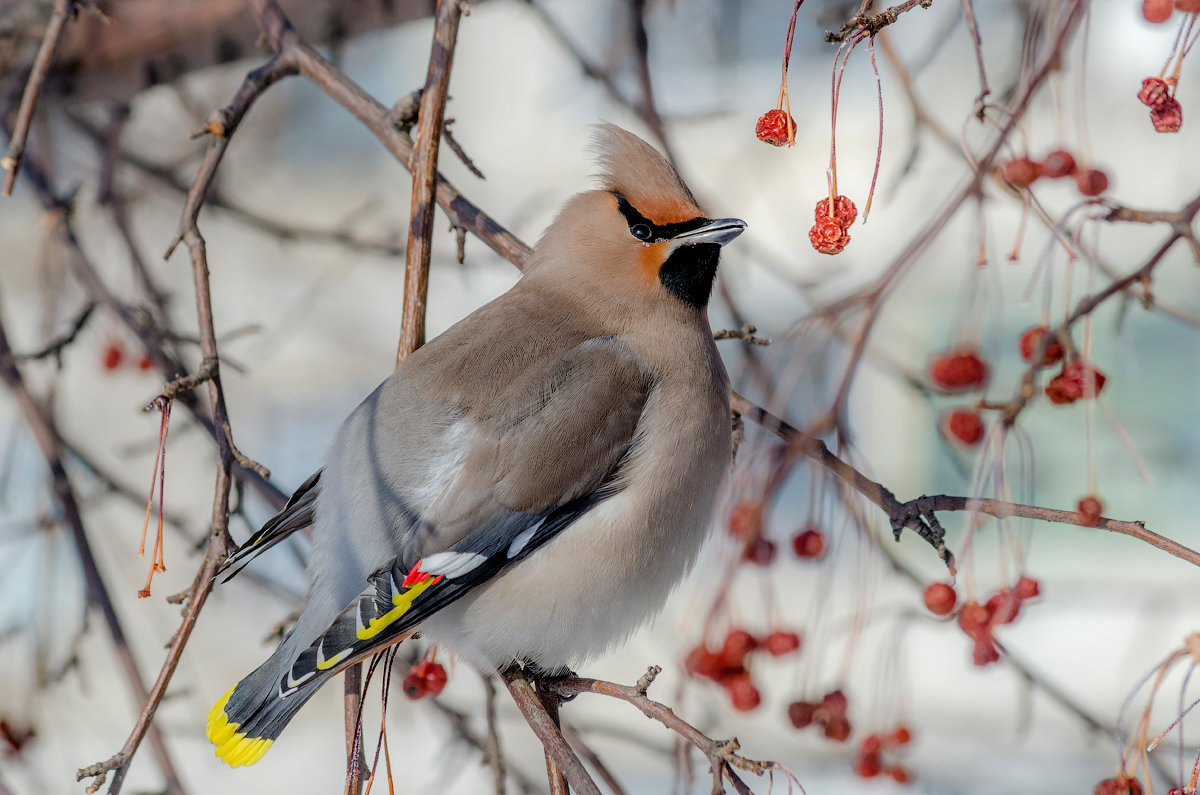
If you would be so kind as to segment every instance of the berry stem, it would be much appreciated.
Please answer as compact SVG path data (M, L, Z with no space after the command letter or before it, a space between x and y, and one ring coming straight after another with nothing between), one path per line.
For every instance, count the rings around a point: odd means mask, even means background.
M838 194L837 183L836 158L836 128L841 81L849 56L853 49L865 34L860 33L844 40L835 54L831 83L831 135L830 162L828 174L829 197L828 216L831 220L835 217L834 207L835 199Z
M873 174L867 199L862 212L863 223L866 223L871 207L880 169L882 150L882 140L884 123L882 86L874 49L875 38L873 34L868 40L868 51L877 86L879 126L877 140L877 150Z

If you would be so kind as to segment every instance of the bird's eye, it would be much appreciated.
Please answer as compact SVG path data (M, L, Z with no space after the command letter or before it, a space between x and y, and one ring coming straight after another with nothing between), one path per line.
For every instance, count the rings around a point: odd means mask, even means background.
M639 240L644 241L648 241L652 236L652 231L650 227L645 224L638 223L630 227L630 233Z

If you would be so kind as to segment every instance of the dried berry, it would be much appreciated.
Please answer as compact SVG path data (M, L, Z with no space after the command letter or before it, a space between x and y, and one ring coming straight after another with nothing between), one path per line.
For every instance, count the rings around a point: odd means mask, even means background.
M685 671L694 676L715 679L719 677L723 669L720 655L701 644L690 651L685 658L684 663Z
M1094 495L1089 495L1080 500L1077 505L1077 516L1081 523L1090 526L1096 525L1101 517L1101 514L1103 509L1101 501Z
M853 201L843 195L836 195L834 203L834 211L832 219L829 214L829 199L825 198L817 202L814 213L815 219L818 223L823 219L834 220L844 229L853 224L857 217L857 209Z
M973 650L972 660L975 665L979 667L983 667L987 665L998 661L1000 658L999 652L995 644L990 635L975 639L975 644Z
M1143 0L1143 15L1147 22L1155 24L1165 22L1171 15L1174 9L1171 0Z
M1157 77L1147 77L1143 81L1141 90L1138 92L1137 97L1142 103L1150 107L1154 107L1160 104L1164 100L1169 98L1169 86L1165 80Z
M879 775L881 771L881 765L877 754L863 754L856 758L854 765L854 771L857 776L864 778L871 778Z
M832 254L840 253L850 241L850 237L836 221L832 221L827 218L815 224L809 231L810 242L814 249L821 253Z
M1094 788L1094 795L1142 795L1143 790L1136 778L1122 774L1101 782Z
M1175 0L1175 8L1186 13L1200 13L1200 0Z
M762 647L773 656L781 656L796 651L802 645L798 633L783 631L773 631L762 640Z
M788 718L796 729L802 729L813 723L816 710L818 705L810 702L797 701L790 704L787 709Z
M850 722L845 717L833 717L824 725L824 734L826 738L838 742L845 742L849 737L852 730Z
M796 124L790 115L782 108L775 108L764 113L757 121L755 132L758 139L775 146L791 146L795 139Z
M1097 169L1081 169L1076 172L1077 187L1082 195L1089 196L1096 196L1102 194L1109 186L1108 176L1102 171Z
M1065 364L1061 373L1050 380L1045 389L1045 393L1051 402L1060 405L1072 403L1080 399L1095 397L1100 393L1107 379L1104 374L1089 364L1077 360Z
M1045 157L1041 164L1042 175L1048 178L1057 179L1074 175L1076 168L1076 163L1072 154L1065 150L1056 150Z
M773 561L776 555L776 544L770 540L760 537L748 545L743 554L743 559L756 565L765 567L770 565Z
M1028 158L1017 158L1004 164L1003 169L1004 179L1013 186L1017 188L1027 188L1042 175L1042 168L1040 164Z
M1018 616L1020 608L1020 599L1010 590L1004 589L991 596L985 606L990 614L989 622L992 626L1010 623Z
M1018 598L1024 600L1036 597L1040 594L1040 585L1038 581L1023 574L1014 587L1014 591Z
M833 716L844 717L848 708L848 700L843 691L839 690L831 691L823 696L820 706L824 710Z
M901 784L906 783L911 779L907 769L900 766L894 766L888 771L894 781Z
M1037 366L1050 366L1061 360L1064 352L1061 344L1053 337L1048 337L1049 329L1045 326L1037 326L1029 329L1022 334L1019 345L1022 358L1028 362L1032 362L1039 348L1044 345L1041 357Z
M898 746L907 745L911 740L911 732L906 726L900 725L888 736L887 741L890 745Z
M758 707L761 703L761 694L754 685L748 674L736 678L725 686L734 708L740 711L749 711Z
M958 624L965 634L972 639L977 639L990 633L989 625L991 614L987 607L973 600L964 604L959 613Z
M1180 103L1172 97L1167 97L1164 101L1151 108L1150 117L1156 132L1165 133L1179 132L1182 124L1182 109Z
M823 534L820 530L810 527L795 535L793 539L793 547L796 555L802 559L822 559L825 553L825 539Z
M955 350L942 352L932 358L929 368L929 376L933 383L943 391L954 392L969 391L980 388L986 383L989 372L989 368L986 362L980 358L974 348L965 347Z
M926 588L923 596L925 605L929 611L936 615L941 616L949 615L953 610L956 603L957 596L953 587L944 583L933 583Z
M744 664L745 657L757 647L757 642L753 635L744 629L733 629L727 635L720 653L721 662L728 667L738 667Z
M985 433L984 424L979 412L975 410L957 409L942 414L941 426L944 434L967 446L973 446L979 443L983 438Z

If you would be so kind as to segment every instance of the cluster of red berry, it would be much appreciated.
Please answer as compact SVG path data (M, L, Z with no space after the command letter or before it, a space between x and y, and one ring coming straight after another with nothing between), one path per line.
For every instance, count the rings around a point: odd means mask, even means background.
M1142 795L1143 790L1138 780L1134 777L1121 773L1114 777L1102 781L1094 788L1094 795ZM1167 795L1176 795L1177 790L1182 795L1182 790L1177 788L1170 791Z
M973 664L982 667L999 660L1000 656L995 644L994 631L1000 625L1011 623L1018 616L1022 602L1040 595L1039 581L1023 575L1013 588L1000 589L983 604L973 601L965 602L958 614L958 624L965 634L975 642L973 653Z
M928 370L930 381L941 391L948 393L962 393L981 389L986 385L990 370L986 361L979 356L977 349L970 346L961 346L957 348L938 353L931 358ZM946 411L942 414L939 425L943 434L966 446L974 446L983 439L985 432L983 420L978 410L959 408Z
M108 371L113 371L117 369L124 363L133 364L135 360L126 358L126 353L119 340L112 339L105 346L102 353L101 363L103 368ZM153 360L147 353L143 353L136 361L137 370L144 371L150 370L153 366Z
M1035 161L1026 157L1014 159L1005 163L1002 168L1002 173L1005 180L1015 188L1024 189L1040 178L1059 179L1073 176L1080 194L1090 197L1100 195L1110 186L1107 174L1099 169L1079 167L1073 155L1065 150L1056 150L1047 155L1042 161Z
M1070 404L1080 399L1093 398L1099 394L1107 379L1103 373L1090 364L1079 360L1065 362L1059 375L1052 378L1044 389L1047 399L1057 405ZM1026 330L1020 340L1020 349L1023 360L1032 363L1041 351L1036 364L1039 368L1051 366L1064 359L1064 349L1058 340L1048 337L1049 329L1045 326L1038 326Z
M690 675L709 679L721 685L726 691L734 708L741 711L748 711L757 708L761 702L761 694L754 684L747 666L747 659L753 652L764 651L773 656L781 656L795 652L800 648L801 642L798 633L778 630L757 638L746 630L734 628L728 633L720 649L715 650L702 643L688 653L684 662L684 668Z
M1136 97L1150 108L1150 117L1155 130L1162 133L1178 132L1182 124L1182 109L1180 103L1170 92L1177 84L1177 78L1148 77L1143 80L1142 87Z
M857 217L858 211L852 200L843 195L836 195L833 199L833 207L831 211L829 198L822 199L816 205L814 212L814 224L809 233L810 243L819 253L836 254L843 250L850 240L848 229Z
M873 734L868 736L861 742L854 764L854 773L863 778L871 778L882 775L890 775L897 783L905 783L909 781L910 775L907 769L897 764L888 765L883 758L883 752L896 749L906 745L911 741L911 732L902 724L888 734Z
M844 742L849 738L852 728L846 715L848 708L848 701L844 693L839 689L825 694L819 702L795 701L788 706L787 713L790 721L796 729L803 729L812 724L821 728L826 738L838 742Z
M796 123L787 111L780 107L768 111L759 118L755 129L756 137L760 140L775 146L791 146L795 139Z
M403 680L402 687L405 695L412 700L418 700L428 695L437 696L443 691L448 679L446 671L442 665L428 660L421 660L414 664Z

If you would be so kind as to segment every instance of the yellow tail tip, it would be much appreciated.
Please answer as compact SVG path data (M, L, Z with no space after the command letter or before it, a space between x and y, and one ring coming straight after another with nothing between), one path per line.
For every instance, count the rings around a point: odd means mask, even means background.
M256 737L249 737L244 733L239 733L240 724L230 722L224 708L227 704L235 688L230 688L213 707L208 714L206 736L214 745L216 755L232 767L254 764L263 756L273 743L271 739Z

